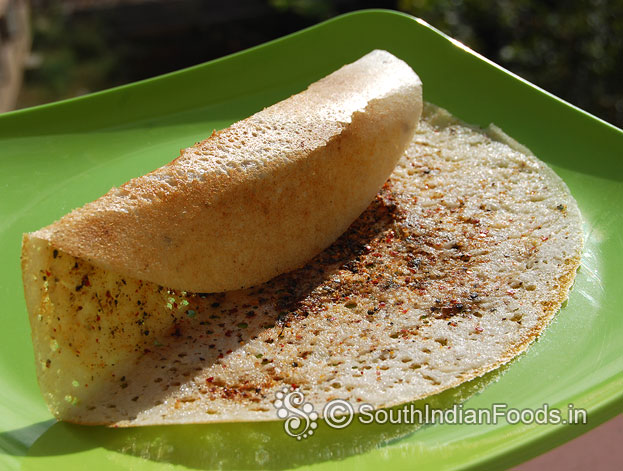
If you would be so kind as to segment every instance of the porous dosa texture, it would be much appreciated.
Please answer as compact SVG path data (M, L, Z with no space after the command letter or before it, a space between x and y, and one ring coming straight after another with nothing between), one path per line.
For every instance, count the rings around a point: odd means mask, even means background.
M369 403L379 408L430 396L486 373L519 355L540 334L566 298L579 264L582 244L581 215L565 184L547 166L496 132L496 138L460 123L438 108L427 107L412 143L373 203L336 242L302 268L250 289L218 294L186 293L111 272L55 249L46 240L25 238L24 273L40 386L52 411L58 418L78 423L129 426L170 423L273 420L275 393L285 387L299 387L318 412L333 398Z
M312 85L306 90L236 123L181 153L174 161L144 176L132 180L95 201L75 210L53 224L29 235L49 242L56 248L105 269L179 289L198 292L219 292L257 285L283 273L300 267L336 240L366 208L389 176L412 137L422 109L421 81L409 66L385 51L374 51L359 60L342 68Z

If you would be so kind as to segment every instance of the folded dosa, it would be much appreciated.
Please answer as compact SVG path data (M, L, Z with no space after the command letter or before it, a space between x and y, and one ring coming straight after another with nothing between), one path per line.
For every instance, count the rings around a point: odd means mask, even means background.
M422 108L421 81L409 66L385 51L373 52L314 83L306 90L213 134L206 140L184 151L171 163L112 190L97 200L73 211L53 224L26 236L26 241L38 239L48 242L55 248L105 269L172 288L197 292L218 292L252 286L301 266L333 242L365 209L388 177L413 135Z
M252 288L218 294L187 293L102 268L55 249L43 239L26 239L24 272L39 382L49 407L58 418L79 423L123 426L277 419L273 403L276 391L297 386L319 413L330 398L385 407L433 395L488 372L518 356L542 332L566 298L580 261L582 237L580 212L566 185L551 169L493 128L486 133L465 125L435 107L427 106L413 140L389 179L370 206L337 241L303 267Z

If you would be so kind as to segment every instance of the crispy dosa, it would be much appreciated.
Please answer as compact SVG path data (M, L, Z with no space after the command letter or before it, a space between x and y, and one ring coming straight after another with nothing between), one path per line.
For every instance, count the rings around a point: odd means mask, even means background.
M421 81L409 66L385 51L377 50L314 83L306 90L213 134L210 138L184 151L172 162L144 176L132 180L95 201L73 211L55 223L27 236L27 240L40 239L60 250L104 269L178 289L199 292L217 292L253 286L301 266L337 239L366 208L392 171L413 135L422 107Z
M543 331L567 297L580 261L582 242L581 217L576 203L563 181L543 163L493 127L487 132L465 125L438 108L428 105L412 141L392 174L369 207L336 242L299 269L249 289L217 294L183 292L105 269L58 250L41 238L26 239L24 270L39 382L50 409L58 418L76 423L127 426L159 424L275 420L273 401L282 388L298 388L319 413L329 399L339 398L380 408L431 396L486 373L518 356Z

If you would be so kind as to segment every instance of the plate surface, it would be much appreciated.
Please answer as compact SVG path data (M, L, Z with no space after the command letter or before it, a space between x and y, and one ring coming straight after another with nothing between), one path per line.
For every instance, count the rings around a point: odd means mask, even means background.
M286 468L294 465L323 469L383 469L390 466L415 469L500 469L516 464L572 438L623 411L623 276L623 132L510 74L422 22L406 15L383 11L365 11L339 17L309 29L229 57L164 76L77 99L0 115L0 249L3 263L0 278L2 327L0 334L0 469L174 469L223 467ZM540 339L497 380L466 402L464 408L479 408L502 402L519 409L549 406L565 409L569 403L588 409L588 425L511 425L503 421L495 425L433 425L388 442L387 429L342 429L331 444L316 436L300 443L286 436L278 423L156 427L127 431L54 423L38 391L19 267L21 233L38 229L122 182L167 163L184 148L225 126L306 87L310 83L375 48L386 49L409 63L423 79L425 99L445 108L471 124L486 125L492 121L553 167L568 185L585 217L586 247L582 265L568 303Z

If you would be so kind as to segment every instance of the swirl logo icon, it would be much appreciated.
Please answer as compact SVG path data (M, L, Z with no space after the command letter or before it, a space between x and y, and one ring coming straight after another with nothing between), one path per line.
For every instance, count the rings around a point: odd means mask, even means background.
M335 399L328 402L323 409L323 417L328 426L335 429L341 429L347 427L352 422L354 415L354 411L353 407L349 402L342 399Z
M307 438L312 435L317 427L318 414L315 412L312 404L308 402L304 402L304 395L299 391L292 389L285 388L275 394L276 398L273 404L277 411L277 416L284 420L284 430L288 435L297 439Z

